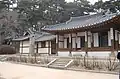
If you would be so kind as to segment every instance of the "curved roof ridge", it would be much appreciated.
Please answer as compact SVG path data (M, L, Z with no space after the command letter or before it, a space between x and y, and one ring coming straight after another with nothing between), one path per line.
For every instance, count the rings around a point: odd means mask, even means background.
M70 17L70 18L67 22L66 20L66 24L67 24L72 21L80 20L87 19L92 17L96 17L101 16L104 14L102 13L97 13L99 14L88 15L75 17Z

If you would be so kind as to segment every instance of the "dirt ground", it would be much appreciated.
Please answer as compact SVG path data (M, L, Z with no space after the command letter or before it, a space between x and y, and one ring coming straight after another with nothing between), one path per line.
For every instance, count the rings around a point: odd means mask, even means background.
M29 66L17 64L13 64L4 62L0 62L0 79L119 79L118 75L108 74L98 73L84 72L76 71L62 70L52 69L40 67Z

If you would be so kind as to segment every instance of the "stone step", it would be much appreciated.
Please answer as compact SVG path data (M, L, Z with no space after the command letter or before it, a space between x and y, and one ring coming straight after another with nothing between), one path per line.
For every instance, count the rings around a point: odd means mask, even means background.
M60 66L65 66L67 64L53 64L51 65Z
M66 67L62 66L51 65L48 67L52 68L63 69Z
M58 64L65 64L69 62L59 62L57 61L53 63Z
M66 65L70 62L68 61L72 61L69 59L58 59L50 65L48 66L51 68L55 68L64 69L65 68L65 64Z

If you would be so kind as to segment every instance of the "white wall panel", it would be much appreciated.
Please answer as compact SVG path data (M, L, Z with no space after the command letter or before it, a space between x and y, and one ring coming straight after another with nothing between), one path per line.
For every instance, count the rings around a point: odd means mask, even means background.
M63 36L59 36L59 41L64 41Z
M111 51L103 51L97 52L99 51L95 51L93 52L88 52L88 56L93 57L94 56L95 57L99 57L100 59L100 57L104 58L105 57L109 57L111 53Z
M23 46L29 46L29 44L30 46L29 41L23 41Z
M108 31L108 46L111 46L111 38L110 31Z
M48 48L39 48L38 51L38 53L48 53Z
M29 53L29 48L23 48L23 53Z
M58 51L58 56L64 57L68 57L70 52L68 51Z
M50 46L49 45L48 41L46 41L46 47Z
M91 36L88 36L88 46L90 49L91 45Z
M76 36L85 36L85 32L80 32L76 34L78 35Z
M59 42L59 48L63 48L63 44L65 44L63 42Z
M72 39L72 48L76 48L76 44L75 40L77 39L73 38Z
M67 39L64 39L64 48L67 48Z
M76 39L77 43L77 48L81 48L81 42L80 37L77 37L77 41Z
M99 47L99 44L98 33L93 33L94 41L94 47Z
M39 42L38 45L38 47L41 47L41 42Z

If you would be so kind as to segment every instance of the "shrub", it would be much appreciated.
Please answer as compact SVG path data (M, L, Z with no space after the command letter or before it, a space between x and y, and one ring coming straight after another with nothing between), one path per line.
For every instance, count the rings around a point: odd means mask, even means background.
M16 50L12 47L8 45L4 45L0 46L0 54L15 54L16 52Z

